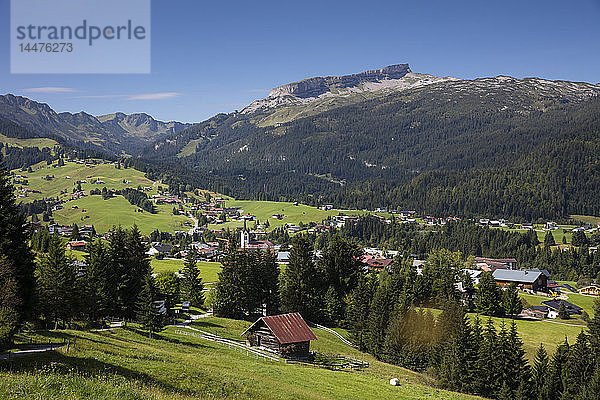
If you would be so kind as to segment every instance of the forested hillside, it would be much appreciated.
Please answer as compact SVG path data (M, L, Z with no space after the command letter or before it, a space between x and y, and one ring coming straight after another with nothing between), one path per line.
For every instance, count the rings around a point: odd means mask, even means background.
M199 179L209 184L217 182L239 196L264 199L300 199L309 203L331 202L341 206L364 208L384 206L415 209L439 215L493 215L527 220L541 217L554 218L571 214L600 214L600 198L594 194L600 189L599 141L600 113L599 88L595 85L500 77L469 81L447 81L331 109L313 116L261 128L254 122L265 114L222 114L182 131L172 139L157 142L145 153L146 159L155 162L181 163L194 169Z

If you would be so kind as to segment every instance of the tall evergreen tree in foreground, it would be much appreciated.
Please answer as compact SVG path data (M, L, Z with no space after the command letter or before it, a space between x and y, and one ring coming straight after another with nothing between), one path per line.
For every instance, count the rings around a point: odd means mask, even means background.
M25 229L25 217L20 212L15 202L14 189L6 170L2 166L2 157L0 153L0 257L4 266L3 278L7 285L1 285L2 299L6 298L6 303L0 303L0 312L4 317L2 333L0 333L0 342L10 341L19 324L25 319L32 316L34 311L33 307L35 299L35 285L33 256L27 243L27 235Z
M533 362L532 371L532 382L534 391L536 395L534 400L548 400L550 397L550 361L543 344L540 344Z
M148 271L142 282L142 288L136 304L136 313L137 319L144 329L148 331L150 338L152 334L160 331L164 325L164 317L159 308L157 303L158 299L157 292L151 273Z
M194 249L187 254L182 272L181 289L180 288L182 301L189 301L194 306L199 307L204 304L204 297L203 290L204 288L196 260L197 254Z
M96 321L100 318L107 316L107 305L110 293L108 286L110 269L106 268L110 266L109 255L108 249L100 238L89 242L87 245L87 251L85 273L81 281L82 290L85 295L82 299L82 310L88 317L90 321Z
M280 298L282 311L287 312L299 312L306 320L317 322L320 316L319 313L322 307L322 295L320 291L322 287L322 281L321 276L315 265L314 249L311 240L304 236L298 235L293 238L288 264L283 271L280 278Z
M43 254L40 261L38 271L38 294L40 305L40 311L48 321L53 321L56 329L59 320L66 321L71 317L75 308L76 297L75 282L75 274L71 259L66 253L65 246L60 237L54 235L50 241L47 253Z

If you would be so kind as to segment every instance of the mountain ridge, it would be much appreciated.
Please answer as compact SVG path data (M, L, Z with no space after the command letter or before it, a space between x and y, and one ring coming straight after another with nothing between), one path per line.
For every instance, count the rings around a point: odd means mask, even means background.
M173 121L165 122L157 120L145 113L136 113L132 114L116 113L96 117L83 111L76 113L64 112L58 113L45 103L41 103L26 97L7 94L0 96L0 117L18 124L41 135L51 135L79 147L108 151L113 154L119 154L136 153L146 145L166 136L174 134L192 125Z

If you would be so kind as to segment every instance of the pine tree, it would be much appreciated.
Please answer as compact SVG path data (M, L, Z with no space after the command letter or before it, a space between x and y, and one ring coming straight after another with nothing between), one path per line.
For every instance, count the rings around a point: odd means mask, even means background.
M53 321L56 329L58 325L59 320L65 321L70 318L73 314L75 306L75 276L71 258L66 254L65 247L59 236L53 236L50 241L48 249L48 253L42 255L38 270L38 296L41 310L47 321Z
M549 389L550 369L550 360L544 347L541 343L536 353L532 368L532 382L536 400L548 400L550 397Z
M87 244L87 249L88 253L86 260L85 274L83 278L83 284L83 311L87 314L90 321L96 321L100 318L105 317L108 308L107 305L110 294L108 287L107 275L110 264L108 250L102 240L98 239Z
M545 236L544 241L544 247L549 247L554 246L556 245L554 237L551 231L548 231Z
M501 388L498 373L501 367L498 355L498 337L491 317L487 322L483 330L481 343L479 348L478 367L479 374L476 379L478 393L484 396L488 396L498 393Z
M588 323L588 327L589 337L590 346L593 352L594 364L596 368L600 368L600 299L595 299L593 305L593 316Z
M4 257L11 267L11 273L16 283L15 301L17 305L13 309L17 316L17 322L7 331L12 332L26 319L34 315L35 285L33 256L28 245L25 221L25 217L19 210L15 202L14 188L6 171L2 166L2 157L0 153L0 257Z
M182 271L181 290L181 297L183 301L190 301L191 304L197 307L201 307L204 303L204 296L203 291L204 287L196 261L197 254L195 250L193 250L188 252L184 263L184 267Z
M482 314L490 316L497 316L502 315L503 311L502 304L502 294L495 280L490 272L484 272L481 276L479 287L475 301L476 311Z
M16 278L12 264L6 257L2 256L0 259L0 350L8 346L12 337L14 334L18 325L19 312L22 305L22 301L18 295Z
M368 317L367 330L365 334L365 344L369 352L379 358L382 356L383 347L386 337L387 328L390 321L391 307L393 307L392 300L392 295L391 280L388 273L385 271L379 275L379 281L369 308L369 313ZM402 312L399 309L397 313Z
M290 252L289 261L281 275L280 286L280 291L282 311L287 312L298 312L306 319L310 321L316 321L320 318L319 311L322 307L322 280L321 271L318 270L315 264L314 248L309 238L305 236L297 235L292 240L292 247Z
M570 346L566 338L565 341L558 346L552 358L550 369L550 376L548 380L547 389L544 391L551 394L550 400L556 400L560 399L564 391L563 375L566 365L568 359Z
M523 308L523 305L518 293L518 287L513 283L505 289L502 295L503 299L503 305L504 313L509 316L515 317L516 315L520 314Z
M593 373L592 358L591 349L590 349L587 335L582 331L578 336L575 343L569 349L567 360L564 367L563 374L564 390L562 394L562 399L571 399L575 397L588 381L591 377Z
M369 326L368 324L368 320L370 308L370 304L374 294L374 287L377 282L370 276L361 275L357 286L353 291L351 295L351 300L347 311L348 313L347 320L350 326L351 333L353 337L354 342L362 352L366 350L366 337Z
M137 319L144 329L148 331L150 338L152 334L161 330L164 325L164 317L159 308L157 293L151 273L148 272L143 281L143 285L136 304L136 313Z

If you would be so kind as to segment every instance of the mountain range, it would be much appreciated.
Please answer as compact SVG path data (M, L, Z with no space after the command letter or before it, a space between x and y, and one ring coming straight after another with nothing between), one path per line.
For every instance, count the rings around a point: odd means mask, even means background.
M492 215L525 219L565 217L570 214L600 214L600 198L594 194L600 190L600 85L581 82L553 81L537 78L518 79L506 76L467 80L412 72L406 63L350 75L312 78L274 88L266 98L254 101L240 112L217 115L203 122L191 125L158 122L143 114L127 116L120 114L96 117L86 114L53 113L48 106L8 95L0 106L0 118L7 118L34 130L50 132L103 147L117 154L131 154L148 165L167 182L183 185L190 184L245 198L281 200L300 200L310 204L334 203L340 206L367 208L378 207L409 208L437 215ZM10 101L25 105L1 105ZM20 108L40 110L33 114Z
M177 133L191 125L173 121L169 122L157 121L149 115L141 113L128 115L121 113L116 113L97 117L84 112L74 113L63 112L58 114L46 104L37 102L24 97L8 94L0 97L0 118L16 123L42 136L49 136L79 147L96 149L113 154L131 154L137 152L146 145L164 137Z

